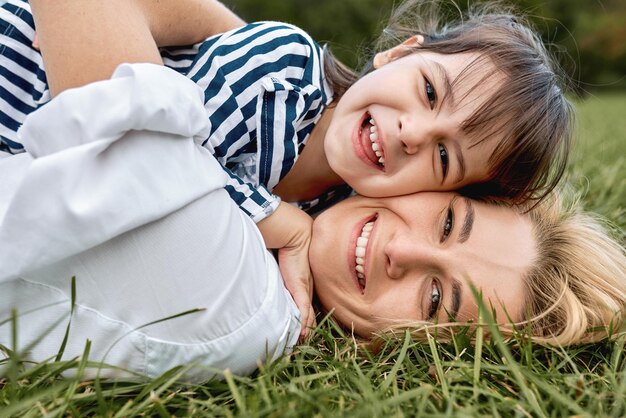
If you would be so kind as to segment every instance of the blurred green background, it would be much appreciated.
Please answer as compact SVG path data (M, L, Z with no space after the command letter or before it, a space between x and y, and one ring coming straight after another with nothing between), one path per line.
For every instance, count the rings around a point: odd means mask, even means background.
M528 17L572 80L573 91L581 96L573 99L577 110L575 140L566 177L568 182L582 197L582 206L609 219L616 228L616 234L621 242L626 243L626 0L508 0ZM328 43L336 56L352 67L358 67L366 57L359 60L384 27L395 0L222 0L247 21L264 20L278 20L293 23L308 31L319 43ZM467 8L468 0L458 0L459 8ZM453 4L444 0L443 4Z
M511 3L517 6L520 11L529 16L547 44L552 45L551 50L556 53L561 64L574 81L574 88L579 93L584 93L618 89L626 91L626 0L519 0ZM319 43L329 43L334 53L347 64L354 67L359 64L358 55L374 40L386 21L394 4L394 0L222 0L247 21L264 20L276 20L289 22L297 25L308 31ZM467 8L467 1L457 1L460 8Z

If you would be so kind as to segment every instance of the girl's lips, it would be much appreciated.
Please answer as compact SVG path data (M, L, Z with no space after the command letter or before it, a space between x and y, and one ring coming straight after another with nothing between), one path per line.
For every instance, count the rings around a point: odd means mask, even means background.
M357 276L356 267L356 256L355 256L357 245L357 239L359 238L364 227L369 222L375 222L379 214L374 214L362 219L356 224L351 233L348 248L348 267L350 271L350 274L356 287L361 294L364 294L364 286L361 285ZM368 242L364 258L366 266L369 258L370 246ZM372 238L374 230L373 229L370 235L370 239ZM368 279L366 275L364 279Z
M369 132L364 132L364 128L363 128L365 121L372 117L369 112L365 112L357 123L353 132L352 141L354 150L358 158L368 165L373 167L381 171L384 171L384 167L379 163L379 157L377 156L372 148L372 144L369 136Z

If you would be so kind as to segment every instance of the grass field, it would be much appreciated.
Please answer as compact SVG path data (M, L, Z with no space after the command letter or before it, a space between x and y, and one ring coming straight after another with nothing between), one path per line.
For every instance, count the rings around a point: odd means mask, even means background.
M467 336L460 334L449 344L439 344L432 338L428 344L416 343L403 334L390 341L375 355L369 354L349 338L326 322L321 325L311 343L298 348L291 358L264 367L252 377L234 377L227 373L224 380L198 385L177 385L174 380L185 370L174 370L149 383L140 384L58 378L59 373L69 368L79 369L85 365L79 359L67 362L50 362L26 369L13 357L0 363L0 416L80 416L84 415L117 416L204 416L285 417L320 416L389 417L446 415L451 416L626 416L626 363L624 348L626 338L620 337L615 341L565 349L539 346L528 341L517 340L505 342L497 336L491 341L484 341L478 336L476 345L469 345ZM626 224L626 95L606 95L591 98L579 103L579 135L568 176L569 182L582 193L585 207L609 218L623 243Z

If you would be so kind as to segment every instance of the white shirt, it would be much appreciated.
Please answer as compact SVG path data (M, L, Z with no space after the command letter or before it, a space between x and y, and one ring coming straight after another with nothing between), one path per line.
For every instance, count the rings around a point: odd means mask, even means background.
M65 332L70 304L70 278L76 276L76 303L64 359L82 354L86 338L92 341L90 360L105 362L151 378L176 365L192 363L202 366L189 369L186 379L204 379L227 367L239 374L252 373L259 361L272 360L295 343L300 330L298 309L284 287L274 258L265 250L262 237L252 221L236 207L223 188L226 183L224 171L207 150L195 145L194 139L206 134L207 125L201 91L189 80L164 67L144 64L119 66L112 79L65 92L27 118L19 134L30 154L0 159L0 318L7 318L13 306L20 312L18 350L41 338L30 352L32 360L42 360L56 355ZM196 308L204 310L139 329L143 325ZM0 343L10 346L10 324L0 325ZM99 375L114 377L127 374L115 369L104 369Z

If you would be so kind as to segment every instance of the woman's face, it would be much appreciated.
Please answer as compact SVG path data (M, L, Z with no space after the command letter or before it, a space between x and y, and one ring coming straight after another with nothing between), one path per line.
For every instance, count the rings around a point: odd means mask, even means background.
M379 68L360 79L342 96L336 107L324 140L324 147L327 159L333 171L361 195L373 197L395 196L422 191L456 190L466 185L489 180L489 159L499 140L494 138L473 146L474 141L463 132L462 123L490 98L488 92L498 87L501 77L482 78L494 68L488 63L476 66L456 80L472 61L478 58L477 54L469 53L446 55L425 51L382 62Z
M461 322L477 318L478 310L470 288L470 282L481 292L486 303L493 305L499 322L519 321L525 297L522 277L532 264L536 253L532 226L528 218L511 209L473 201L452 193L417 193L406 196L374 199L357 196L340 203L324 212L315 220L309 258L313 273L316 293L325 309L334 311L333 316L347 328L353 328L356 334L366 337L371 333L402 322L421 320L447 321L450 315Z

